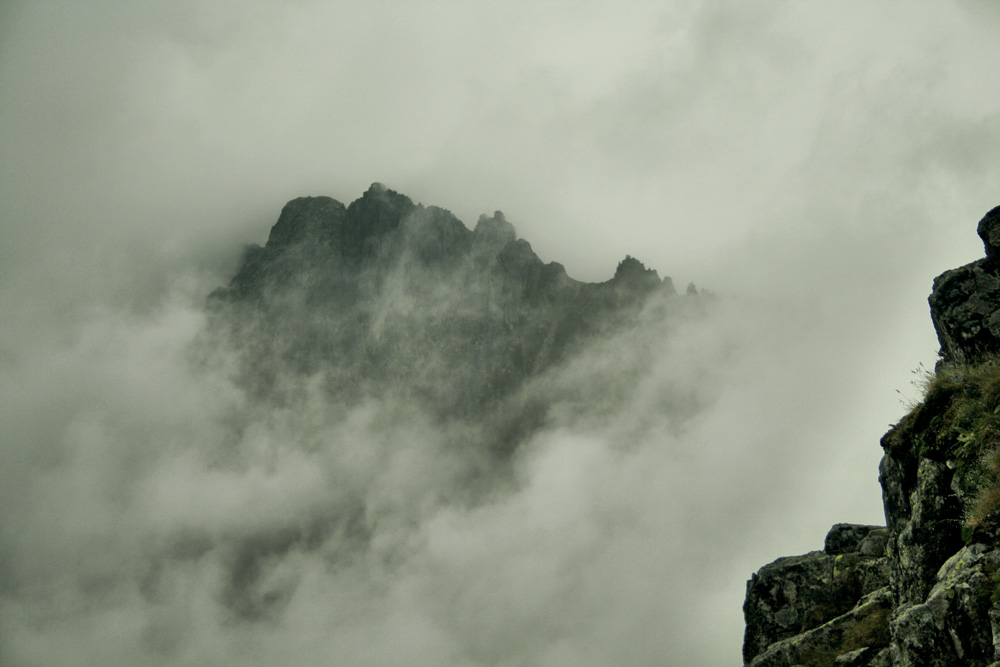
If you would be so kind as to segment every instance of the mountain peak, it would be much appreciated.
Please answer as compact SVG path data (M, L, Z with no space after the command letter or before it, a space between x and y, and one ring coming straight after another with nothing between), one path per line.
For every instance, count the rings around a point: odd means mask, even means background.
M629 254L618 264L611 282L616 285L637 292L645 292L664 287L668 292L673 293L673 285L670 279L666 277L662 283L656 270L646 268L644 264Z
M276 223L272 228L267 243L267 247L279 247L301 242L315 242L329 239L334 233L335 228L343 217L345 210L344 204L327 196L307 196L293 199L284 206Z
M347 207L330 197L301 197L286 204L264 247L252 246L229 286L212 293L219 322L253 318L255 335L274 328L273 341L263 345L254 338L261 357L247 360L247 368L262 367L256 377L269 378L264 369L279 365L278 359L294 358L303 369L327 369L330 374L346 374L352 379L337 386L351 394L361 386L378 387L377 391L413 392L408 399L445 414L465 414L496 403L522 385L530 377L559 362L571 350L631 324L654 294L673 296L655 272L630 256L619 264L613 280L587 284L568 277L562 264L542 262L500 210L480 217L473 232L446 209L414 204L410 198L376 182ZM426 382L419 369L430 359L438 359L443 366L455 366L453 385Z
M617 266L613 279L617 280L638 278L641 279L654 278L659 281L658 273L652 269L647 269L643 263L629 255L627 255Z
M475 236L487 239L495 243L505 244L516 240L517 236L515 228L511 223L507 221L502 211L496 210L491 218L484 214L479 217L477 224L474 230Z

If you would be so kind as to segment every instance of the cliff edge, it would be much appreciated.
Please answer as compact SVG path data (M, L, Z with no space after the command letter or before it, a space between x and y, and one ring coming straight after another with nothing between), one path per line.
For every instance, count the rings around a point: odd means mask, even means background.
M884 453L879 472L886 522L885 527L838 524L829 532L824 550L778 560L760 569L748 582L744 611L746 622L743 657L747 667L775 667L843 665L881 667L1000 667L1000 210L997 206L977 226L987 252L985 258L936 277L928 304L942 350L934 374L927 374L924 399L880 440Z

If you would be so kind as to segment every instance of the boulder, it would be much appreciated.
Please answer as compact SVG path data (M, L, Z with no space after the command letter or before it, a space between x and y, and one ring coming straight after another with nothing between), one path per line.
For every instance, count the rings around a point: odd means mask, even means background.
M962 363L977 361L992 352L1000 350L1000 206L987 213L978 224L978 232L984 243L986 258L946 272L935 278L929 301L932 319L940 344L941 360Z
M1000 260L1000 205L990 210L979 222L977 228L977 232L984 244L987 259L993 262Z
M851 524L835 524L825 537L824 552L835 555L856 552L864 550L866 554L879 556L884 555L886 528L882 526L878 526Z
M755 658L777 642L788 640L819 627L849 612L856 607L862 598L889 585L887 563L883 553L874 548L872 544L884 544L886 528L876 526L837 524L827 536L826 543L830 549L793 557L781 558L759 570L748 582L744 610L746 622L743 651L745 663L750 664Z
M772 644L763 652L748 663L748 667L792 667L798 665L841 665L868 666L889 646L889 619L893 605L891 591L886 587L873 592L863 598L858 605L841 615L811 630Z
M973 362L1000 348L1000 272L996 264L986 258L943 273L934 280L932 293L929 298L932 319L940 344L941 360L962 363Z

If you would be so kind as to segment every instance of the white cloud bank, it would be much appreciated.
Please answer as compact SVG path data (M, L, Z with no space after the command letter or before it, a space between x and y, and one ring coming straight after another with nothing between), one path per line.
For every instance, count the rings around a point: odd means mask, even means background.
M539 3L490 8L469 3L14 3L0 10L0 341L0 657L4 664L715 665L739 661L743 581L768 559L817 547L833 521L880 522L877 438L903 412L897 398L918 362L932 365L936 346L924 301L933 275L981 256L974 222L997 202L1000 90L995 85L997 11L989 2L788 3L689 2L619 4ZM354 199L374 180L471 221L500 207L545 260L560 260L577 279L605 280L621 257L631 253L662 272L730 296L706 323L681 330L655 351L631 399L600 421L573 414L534 438L519 461L520 488L470 507L439 496L459 472L440 444L456 436L417 420L385 420L376 404L333 419L315 404L248 418L243 396L222 376L196 371L186 362L204 294L227 279L244 242L261 242L284 201L304 193ZM658 397L681 384L701 393L709 407L678 431L660 416ZM247 622L225 611L266 609L277 598L282 613ZM332 521L358 493L365 500L358 523ZM256 581L246 599L233 599L236 575ZM372 546L361 555L349 545L360 525ZM288 544L288 526L313 540Z

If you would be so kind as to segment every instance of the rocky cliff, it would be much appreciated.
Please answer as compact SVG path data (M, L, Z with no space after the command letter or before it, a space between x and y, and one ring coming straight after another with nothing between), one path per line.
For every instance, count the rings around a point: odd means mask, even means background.
M607 281L591 284L570 278L560 264L543 262L500 211L482 216L471 230L445 209L419 204L377 182L349 206L328 197L302 197L285 204L264 245L248 245L233 279L208 297L208 322L197 353L199 361L222 372L239 392L239 404L226 423L227 436L206 455L216 468L242 470L250 460L273 467L272 450L255 448L263 427L293 441L293 451L319 457L330 478L317 509L232 539L222 599L229 613L248 620L277 618L295 588L272 573L292 553L320 553L334 568L357 562L389 572L401 566L424 521L444 507L474 508L516 487L518 454L531 438L554 424L602 418L627 406L657 350L680 320L699 317L707 301L700 294L678 295L670 282L632 257L624 257ZM657 392L657 405L678 424L699 409L688 386Z
M744 664L754 667L846 665L888 667L1000 666L1000 357L1000 208L993 209L980 221L978 231L987 249L985 258L936 277L929 300L932 318L942 348L935 372L927 375L924 399L880 440L884 453L880 468L886 527L837 525L829 532L824 550L778 560L760 569L748 582L745 604Z
M621 261L610 281L588 284L570 278L560 263L543 263L500 212L481 217L472 231L447 210L418 204L377 182L348 207L330 197L301 197L285 205L264 246L250 245L233 280L209 296L213 332L240 354L239 382L257 396L281 403L298 382L282 382L282 378L322 375L330 399L342 403L392 395L442 419L481 419L485 413L498 414L528 382L595 340L633 324L652 303L665 310L687 298L676 296L672 282L630 256ZM508 449L516 444L513 423L496 446ZM519 406L520 420L545 408ZM448 369L449 382L441 382L442 368Z

